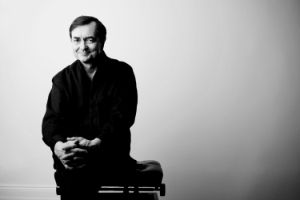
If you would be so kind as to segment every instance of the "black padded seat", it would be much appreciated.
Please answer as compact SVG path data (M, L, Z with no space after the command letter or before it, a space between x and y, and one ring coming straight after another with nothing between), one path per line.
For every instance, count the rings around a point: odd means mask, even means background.
M162 181L163 176L163 172L161 166L159 162L152 160L148 160L146 161L141 161L137 162L136 175L133 180L133 184L143 185L147 185L160 184Z

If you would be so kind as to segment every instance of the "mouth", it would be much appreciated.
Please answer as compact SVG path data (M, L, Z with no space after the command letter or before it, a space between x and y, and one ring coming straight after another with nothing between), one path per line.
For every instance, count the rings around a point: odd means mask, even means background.
M90 55L89 53L79 53L80 56L86 57Z

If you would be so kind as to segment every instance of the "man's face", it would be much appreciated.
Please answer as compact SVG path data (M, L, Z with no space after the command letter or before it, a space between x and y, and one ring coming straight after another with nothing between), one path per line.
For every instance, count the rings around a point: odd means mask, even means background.
M101 53L102 49L102 45L99 40L100 39L96 37L95 32L96 28L96 24L95 22L91 22L90 24L79 26L72 30L71 35L71 39L73 50L74 56L84 64L89 64L93 62L97 56Z

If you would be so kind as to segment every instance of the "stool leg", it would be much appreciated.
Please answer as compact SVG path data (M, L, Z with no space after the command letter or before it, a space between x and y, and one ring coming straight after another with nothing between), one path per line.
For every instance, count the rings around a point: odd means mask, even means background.
M160 189L160 196L165 196L166 192L166 188L165 184L161 184Z

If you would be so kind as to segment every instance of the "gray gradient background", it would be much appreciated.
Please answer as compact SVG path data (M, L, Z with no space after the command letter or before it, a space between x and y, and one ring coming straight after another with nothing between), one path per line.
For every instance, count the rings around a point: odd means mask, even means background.
M300 199L299 191L300 183L300 78L300 2L277 0L222 1L162 0L140 1L26 1L0 0L0 58L1 62L0 73L0 186L54 186L52 161L49 149L42 143L40 129L52 76L61 69L73 61L67 30L72 20L79 15L84 14L97 16L108 28L108 38L105 50L109 56L128 62L134 68L137 79L139 94L139 103L136 123L132 129L132 156L139 160L148 159L158 159L163 166L165 174L164 181L167 185L167 196L161 199L176 200L261 200L278 199L283 200Z

